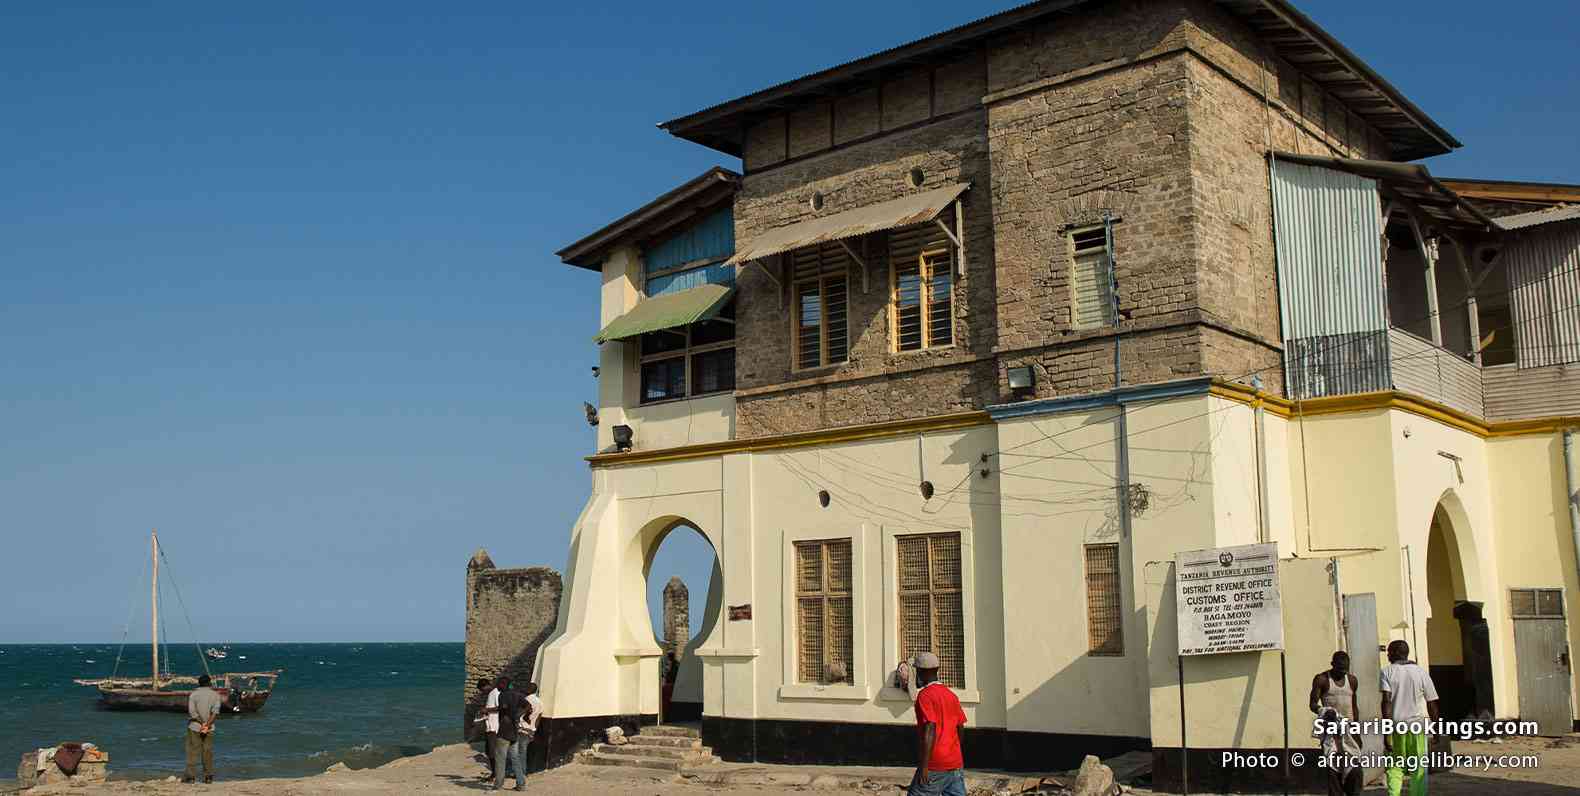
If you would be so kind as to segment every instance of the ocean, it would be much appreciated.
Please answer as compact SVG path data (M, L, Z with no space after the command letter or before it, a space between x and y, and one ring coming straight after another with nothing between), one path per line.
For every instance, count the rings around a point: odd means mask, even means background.
M460 742L465 652L461 643L285 643L277 644L231 644L227 660L209 662L211 672L285 670L264 709L255 714L227 714L216 726L215 761L221 779L307 776L341 760L353 768L373 767L403 756L425 753L435 746ZM68 741L92 742L109 754L112 779L152 779L182 773L185 718L176 713L107 711L97 707L97 689L73 684L73 678L109 677L115 666L118 644L81 644L73 645L0 645L0 752L8 762L30 750ZM120 664L121 675L148 676L151 650L145 645L126 645ZM198 652L192 646L168 648L174 674L201 674ZM14 781L15 768L7 762L0 766L0 783Z

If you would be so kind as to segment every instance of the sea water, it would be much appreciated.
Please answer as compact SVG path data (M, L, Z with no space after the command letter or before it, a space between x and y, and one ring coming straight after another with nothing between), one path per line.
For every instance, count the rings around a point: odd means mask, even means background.
M220 778L294 777L314 774L341 760L354 769L376 766L402 756L425 753L437 745L460 742L465 671L462 643L285 643L281 644L231 644L226 660L208 660L211 672L285 670L262 711L251 714L225 714L216 725L215 762ZM99 708L97 688L75 685L72 679L110 677L120 651L119 672L124 676L148 677L151 653L148 645L81 644L73 645L0 645L0 782L15 779L14 761L25 751L69 741L92 742L109 754L112 779L148 779L180 774L184 766L185 716L170 712L112 711ZM199 653L191 646L168 649L174 674L202 674Z

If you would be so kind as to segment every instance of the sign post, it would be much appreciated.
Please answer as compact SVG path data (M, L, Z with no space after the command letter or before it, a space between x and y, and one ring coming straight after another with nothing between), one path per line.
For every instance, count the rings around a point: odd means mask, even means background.
M1180 552L1175 555L1175 574L1180 694L1183 791L1189 793L1186 736L1183 659L1187 656L1280 650L1282 677L1283 673L1283 632L1277 549L1275 542ZM1287 677L1283 688L1285 787L1288 792L1288 715Z

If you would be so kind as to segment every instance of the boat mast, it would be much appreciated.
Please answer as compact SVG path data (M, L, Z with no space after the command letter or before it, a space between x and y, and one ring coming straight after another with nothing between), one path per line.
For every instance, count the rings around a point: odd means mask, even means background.
M158 600L158 574L159 564L157 531L155 528L151 533L152 579L151 595L152 599L152 683L155 690L159 688L159 674L158 623L159 619Z

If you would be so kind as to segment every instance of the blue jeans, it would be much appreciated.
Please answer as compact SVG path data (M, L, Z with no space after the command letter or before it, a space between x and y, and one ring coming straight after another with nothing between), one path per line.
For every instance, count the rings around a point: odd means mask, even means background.
M966 796L966 786L962 768L949 771L929 771L926 783L914 783L907 789L908 796Z
M494 783L495 790L502 790L507 774L507 768L514 767L517 790L524 790L526 781L525 754L526 747L530 739L525 736L521 736L513 742L497 737L493 739Z

